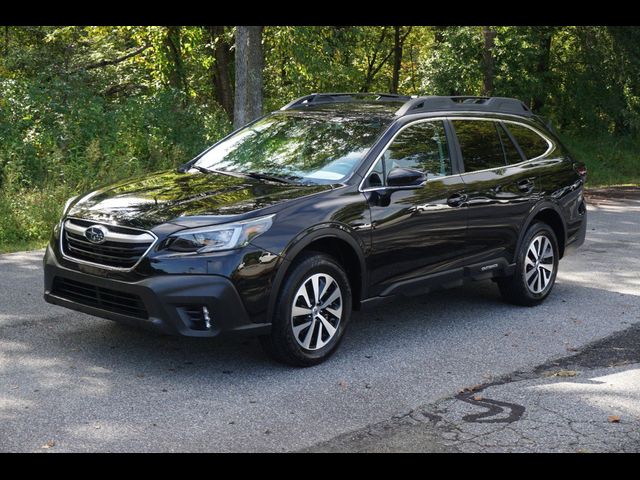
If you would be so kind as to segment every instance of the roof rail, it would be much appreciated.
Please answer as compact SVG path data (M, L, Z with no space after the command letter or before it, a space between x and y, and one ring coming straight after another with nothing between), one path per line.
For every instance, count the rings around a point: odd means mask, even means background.
M365 99L372 96L374 101L382 102L397 101L408 101L414 97L405 95L382 93L365 93L359 92L357 93L313 93L294 100L281 108L280 110L288 110L295 107L310 105L314 105L330 103L336 103L349 102L358 99Z
M414 98L409 100L396 112L396 116L401 116L409 114L445 110L449 111L453 110L464 111L478 111L515 114L528 117L534 115L528 107L520 100L514 98L502 97L453 96L425 96Z

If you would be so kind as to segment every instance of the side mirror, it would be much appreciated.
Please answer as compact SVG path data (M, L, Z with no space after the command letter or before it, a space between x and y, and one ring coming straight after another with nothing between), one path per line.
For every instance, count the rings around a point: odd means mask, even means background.
M390 187L417 186L424 182L427 178L425 174L418 170L407 168L395 167L387 174L387 185Z

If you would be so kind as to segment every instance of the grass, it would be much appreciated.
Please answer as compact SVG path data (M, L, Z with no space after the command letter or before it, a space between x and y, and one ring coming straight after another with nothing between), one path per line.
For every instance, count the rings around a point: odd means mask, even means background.
M41 249L46 247L48 240L30 240L25 241L18 241L4 245L0 245L0 254L18 252L28 251Z
M24 188L6 188L0 192L0 253L6 253L41 248L45 246L50 236L52 227L58 221L66 199L78 193L66 185ZM577 159L585 162L588 169L587 187L591 187L640 185L640 142L631 138L616 138L604 136L596 136L592 138L564 136L563 141Z
M63 206L67 198L73 195L71 189L65 186L58 187L30 188L15 189L0 191L0 253L37 249L45 246L51 234L52 228L59 220Z
M640 186L640 140L627 137L618 138L607 136L596 136L592 137L563 137L564 143L576 159L585 162L588 171L586 187L625 186Z

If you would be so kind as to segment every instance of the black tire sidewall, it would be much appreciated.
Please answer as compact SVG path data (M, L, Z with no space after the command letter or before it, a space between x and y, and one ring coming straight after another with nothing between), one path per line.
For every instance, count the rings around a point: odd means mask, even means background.
M351 316L352 302L351 290L347 276L341 266L331 257L324 254L319 253L307 255L296 263L288 274L278 298L272 325L272 341L279 343L278 350L284 350L289 362L304 366L313 365L324 361L336 350L342 339ZM291 313L294 297L299 288L308 277L318 273L325 273L331 275L337 282L341 290L343 302L343 311L337 331L333 338L324 346L317 350L305 350L297 341L294 336L291 322Z

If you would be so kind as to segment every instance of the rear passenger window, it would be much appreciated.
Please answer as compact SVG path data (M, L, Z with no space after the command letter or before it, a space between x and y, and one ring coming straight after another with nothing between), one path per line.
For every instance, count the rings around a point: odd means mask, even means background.
M529 128L516 124L508 123L507 127L514 137L527 159L535 158L543 155L547 150L549 146L548 142L533 130Z
M464 164L465 172L469 172L500 167L504 167L506 165L503 147L497 129L498 123L493 121L469 120L452 120L460 146Z
M513 143L511 139L505 130L502 124L498 124L497 127L500 138L501 139L505 157L508 164L515 164L523 161L524 160Z

